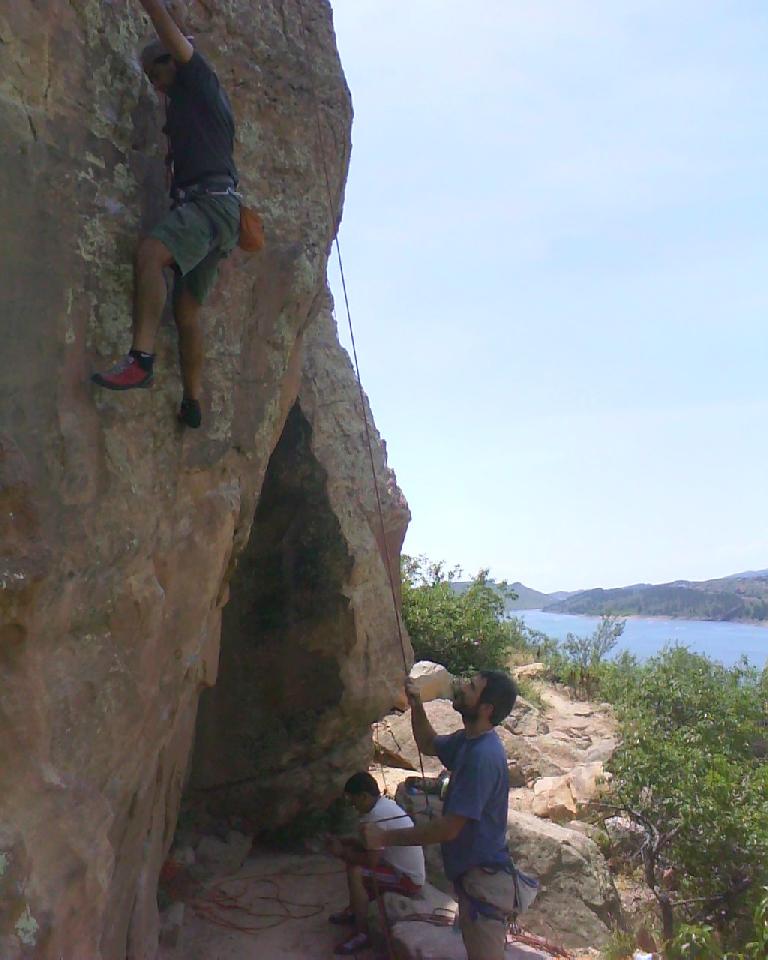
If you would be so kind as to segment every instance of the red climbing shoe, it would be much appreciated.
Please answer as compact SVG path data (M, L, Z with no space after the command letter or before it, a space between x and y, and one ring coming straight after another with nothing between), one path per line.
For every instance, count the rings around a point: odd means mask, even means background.
M334 955L344 955L351 956L368 949L372 946L371 942L366 933L356 933L350 938L337 946L334 950Z
M92 375L91 380L96 384L107 389L118 391L150 387L153 380L153 372L145 370L140 366L138 360L129 354L124 357L113 367L109 371Z

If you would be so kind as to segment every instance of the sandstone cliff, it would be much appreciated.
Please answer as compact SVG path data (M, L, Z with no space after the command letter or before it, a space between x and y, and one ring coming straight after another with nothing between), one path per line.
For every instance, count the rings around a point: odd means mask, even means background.
M264 215L269 247L261 256L233 255L207 314L206 421L200 433L182 433L173 421L180 390L173 323L161 328L155 388L126 395L94 394L87 374L127 347L134 237L163 210L161 112L136 63L135 51L149 31L137 4L113 0L0 3L0 312L5 330L0 399L0 958L54 960L149 960L156 954L156 884L183 792L208 791L216 803L290 817L310 781L323 796L368 752L367 724L390 706L402 667L355 387L330 319L325 281L327 250L338 221L349 154L351 106L336 50L327 0L189 2L189 24L231 95L239 128L238 160L245 190ZM376 436L375 462L384 494L385 531L395 562L409 516ZM315 137L315 95L328 148L332 214Z

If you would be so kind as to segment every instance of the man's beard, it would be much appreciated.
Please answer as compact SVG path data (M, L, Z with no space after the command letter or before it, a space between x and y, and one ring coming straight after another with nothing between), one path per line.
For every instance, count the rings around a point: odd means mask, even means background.
M464 704L461 695L455 695L453 701L453 708L461 715L463 720L469 722L473 722L478 719L479 713L479 708L476 706L472 708Z

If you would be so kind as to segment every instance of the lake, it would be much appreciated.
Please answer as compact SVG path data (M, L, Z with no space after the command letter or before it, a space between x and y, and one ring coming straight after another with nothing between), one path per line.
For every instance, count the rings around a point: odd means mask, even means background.
M648 618L633 617L627 619L625 630L615 652L627 650L642 660L660 651L668 643L680 643L695 651L729 666L735 664L742 655L748 657L751 663L762 667L768 660L768 625L761 625L676 619ZM540 610L511 611L512 616L523 618L527 625L559 640L564 639L569 632L578 635L590 635L599 622L599 617L551 613Z

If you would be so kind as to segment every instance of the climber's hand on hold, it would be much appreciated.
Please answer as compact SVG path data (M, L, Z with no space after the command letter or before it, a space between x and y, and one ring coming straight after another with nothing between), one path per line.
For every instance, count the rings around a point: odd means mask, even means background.
M405 682L405 692L411 711L411 722L414 735L420 753L427 756L436 756L435 740L436 734L430 723L426 714L419 689L415 680L408 677Z
M183 33L185 30L184 23L186 23L188 16L186 3L181 0L165 0L165 4L166 8L176 24Z
M177 64L184 64L190 61L194 53L194 48L182 31L177 21L168 8L172 5L177 12L182 8L176 8L176 0L167 6L163 0L139 0L151 20L160 40Z

